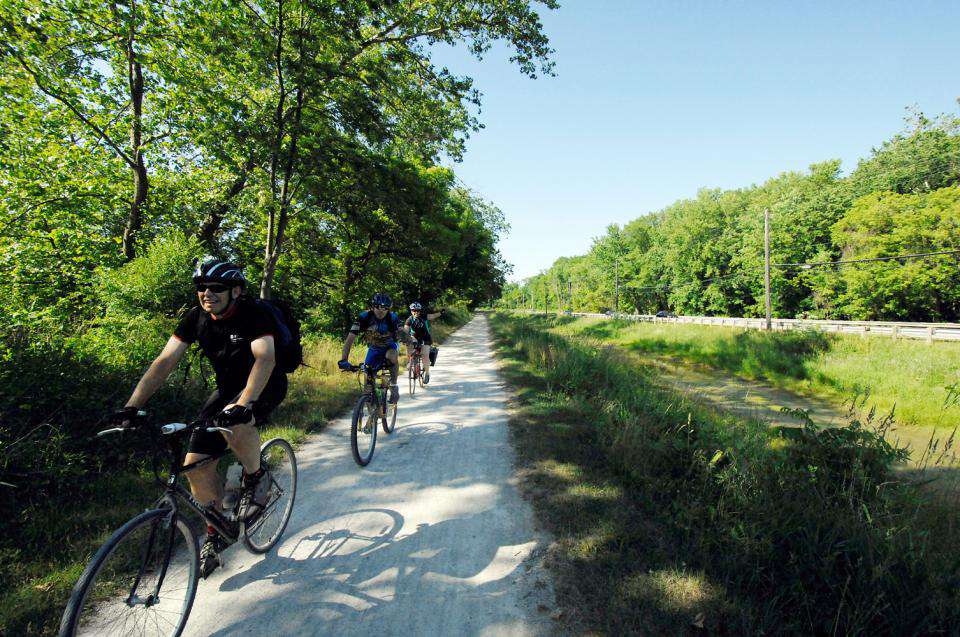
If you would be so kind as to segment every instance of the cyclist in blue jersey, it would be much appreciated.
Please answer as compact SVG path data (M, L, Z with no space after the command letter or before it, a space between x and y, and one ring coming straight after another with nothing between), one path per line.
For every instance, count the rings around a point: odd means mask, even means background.
M356 338L362 334L368 347L365 364L374 368L383 366L385 359L389 364L391 386L390 403L395 405L399 400L399 390L397 382L399 364L398 357L399 347L397 342L398 332L402 329L397 314L390 311L392 304L390 297L384 293L376 293L371 300L371 309L361 312L348 333L342 351L342 358L338 363L339 368L350 370L349 355Z

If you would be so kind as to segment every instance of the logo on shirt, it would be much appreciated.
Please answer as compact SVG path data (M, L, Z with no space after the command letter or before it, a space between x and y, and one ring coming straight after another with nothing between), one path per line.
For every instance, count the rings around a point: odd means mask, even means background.
M237 345L238 344L244 342L245 339L240 335L238 334L230 334L229 337L231 344Z

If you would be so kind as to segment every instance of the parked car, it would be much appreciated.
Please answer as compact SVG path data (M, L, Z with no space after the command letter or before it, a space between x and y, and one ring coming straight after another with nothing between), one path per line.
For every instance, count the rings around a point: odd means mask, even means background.
M659 318L674 318L677 316L673 313L668 311L662 310L657 312L655 316Z

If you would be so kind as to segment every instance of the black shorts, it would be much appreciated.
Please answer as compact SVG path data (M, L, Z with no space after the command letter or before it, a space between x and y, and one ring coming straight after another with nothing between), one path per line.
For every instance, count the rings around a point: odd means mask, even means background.
M419 343L428 345L432 345L432 337L429 333L423 334L416 334L415 332L414 336L418 341Z
M269 415L282 401L287 393L288 383L285 375L279 375L270 379L257 401L253 405L252 410L258 426L268 421ZM188 452L209 455L214 455L222 452L228 448L224 433L219 432L209 432L204 429L197 429L192 433L188 447ZM197 419L209 418L220 412L225 406L234 402L239 398L239 394L232 394L225 398L221 394L219 390L215 390L208 398L198 414Z

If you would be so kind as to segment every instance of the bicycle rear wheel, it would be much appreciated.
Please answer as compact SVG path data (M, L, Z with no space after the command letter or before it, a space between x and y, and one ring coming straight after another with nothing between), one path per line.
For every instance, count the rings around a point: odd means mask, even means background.
M74 587L60 625L59 636L148 635L155 636L180 635L187 621L197 589L199 562L197 540L181 516L171 515L170 509L153 509L135 517L114 533L95 555Z
M356 463L361 466L365 466L372 460L376 442L379 407L377 399L365 392L358 400L354 409L351 424L351 449Z
M254 553L264 553L270 550L279 540L290 518L296 493L298 472L295 455L289 443L281 438L273 438L261 446L261 465L267 472L262 479L270 479L270 487L267 503L262 512L251 523L241 522L240 533L247 548Z

